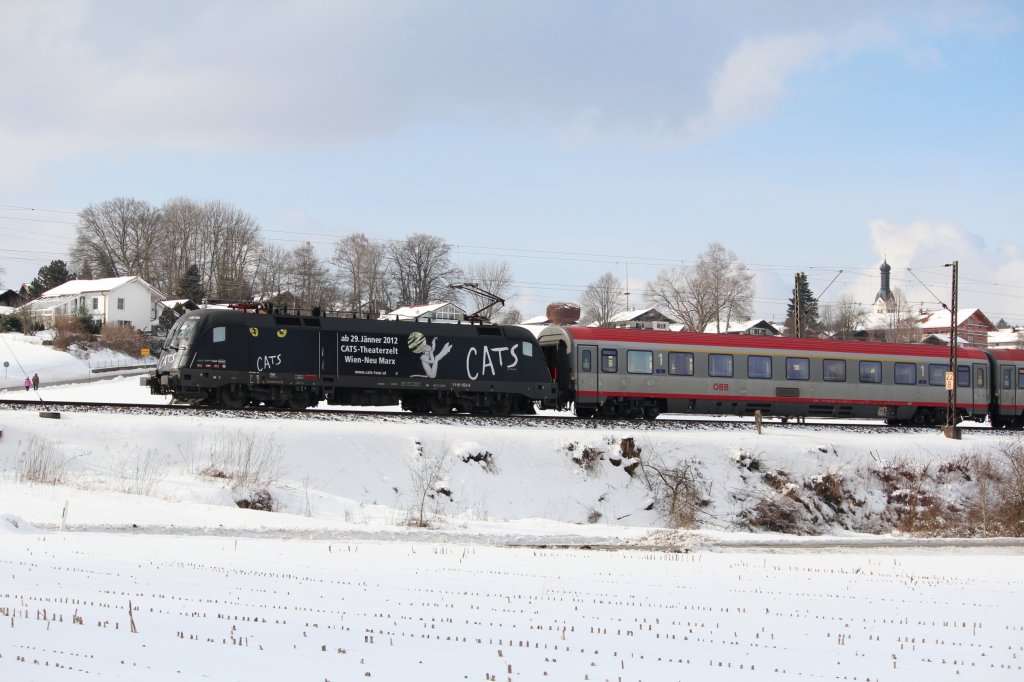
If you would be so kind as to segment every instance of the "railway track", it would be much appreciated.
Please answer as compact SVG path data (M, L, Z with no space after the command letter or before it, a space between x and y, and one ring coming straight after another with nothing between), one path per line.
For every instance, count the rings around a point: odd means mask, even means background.
M754 421L745 419L660 418L655 420L586 419L544 415L526 416L503 416L456 414L439 416L389 411L375 411L322 408L300 411L291 411L272 408L248 408L234 409L177 405L60 401L0 400L0 410L81 413L105 413L123 415L172 415L202 418L225 417L245 419L303 420L351 422L399 422L420 421L443 425L502 426L524 428L555 428L584 430L607 429L629 429L635 431L674 431L678 430L751 431L755 429ZM762 425L763 430L796 430L814 432L841 431L863 433L917 433L937 427L894 426L836 421L798 424L794 421L765 420ZM971 434L1000 433L996 430L980 426L976 428L966 427L964 431Z

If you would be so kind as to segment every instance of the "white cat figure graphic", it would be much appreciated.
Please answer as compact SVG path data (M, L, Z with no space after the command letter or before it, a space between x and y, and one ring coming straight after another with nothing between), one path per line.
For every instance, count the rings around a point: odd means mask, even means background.
M412 377L419 377L436 378L438 366L439 362L451 351L452 347L451 343L446 342L439 352L436 349L437 337L434 337L429 344L421 332L412 332L408 338L408 346L412 351L421 355L420 359L426 373L425 375L413 374Z

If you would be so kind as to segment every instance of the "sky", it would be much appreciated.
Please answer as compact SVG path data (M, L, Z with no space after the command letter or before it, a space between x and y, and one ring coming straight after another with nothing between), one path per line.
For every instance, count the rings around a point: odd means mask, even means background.
M867 305L874 299L884 258L912 304L934 308L951 298L949 261L959 262L959 306L981 308L992 321L1024 322L1024 6L999 0L840 3L800 2L330 2L15 2L0 3L0 258L5 288L30 280L42 265L67 256L78 210L116 197L132 197L158 206L175 197L226 202L256 217L266 240L289 249L309 240L327 257L339 237L359 231L378 240L398 240L420 231L438 235L454 246L457 265L504 259L514 271L515 306L527 316L541 314L549 301L578 301L585 286L609 271L628 284L630 308L645 306L641 291L661 268L692 264L713 240L721 243L755 274L754 315L782 321L796 272L803 272L823 305L846 293Z
M865 433L766 423L765 429L671 429L567 419L516 427L359 415L297 420L294 415L150 414L87 412L49 405L61 418L40 418L36 408L0 407L0 565L3 569L0 680L148 679L626 680L1020 680L1024 560L1021 538L934 538L893 532L883 513L924 498L961 508L979 503L973 462L1020 446L1019 435L965 428L963 441L944 438L934 430ZM49 401L162 402L130 375L89 382L86 364L29 336L1 334L0 354L43 376L37 396ZM690 462L709 485L699 529L667 530L646 486L614 457L623 437L633 437L647 462ZM748 531L739 513L778 499L789 500L791 512L813 537ZM419 461L446 456L440 492L427 505L427 530L403 522L417 508ZM830 518L823 475L841 482L845 527ZM57 485L18 479L30 460L63 472ZM276 504L274 512L241 509L236 503L264 485ZM586 447L605 454L588 469L571 459ZM25 398L13 380L1 384L3 400ZM243 461L252 462L249 486L238 481Z

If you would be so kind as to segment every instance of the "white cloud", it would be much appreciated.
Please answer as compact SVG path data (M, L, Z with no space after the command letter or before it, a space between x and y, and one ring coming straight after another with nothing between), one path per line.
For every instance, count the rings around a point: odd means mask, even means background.
M901 30L893 27L924 10L896 10L838 4L721 2L704 8L683 3L654 6L573 4L347 2L239 3L210 0L164 6L157 3L39 2L0 4L0 137L26 141L19 154L0 157L0 173L15 174L66 155L160 147L190 151L322 149L391 134L411 125L445 123L463 127L526 127L561 133L578 142L623 135L647 141L677 143L735 128L769 112L787 95L787 82L802 70L869 49L900 49Z
M814 35L791 35L744 41L729 55L720 71L713 77L709 95L710 103L707 111L690 123L690 132L699 136L713 134L762 114L785 95L785 79L797 71L808 67L825 50L826 42L822 37Z
M958 299L961 307L979 307L995 321L1002 316L1011 322L1024 323L1024 248L1019 243L1005 242L988 246L983 238L947 221L918 220L908 223L899 223L876 218L868 223L869 233L880 263L884 257L893 268L893 284L904 288L912 302L919 302L931 307L937 306L936 297L948 303L950 275L944 264L958 261L959 285ZM909 267L929 286L927 291L913 276L905 271Z
M958 257L977 258L983 251L983 240L949 222L920 220L905 224L897 223L877 218L868 223L869 232L876 252L890 262L907 266L916 264L941 265Z

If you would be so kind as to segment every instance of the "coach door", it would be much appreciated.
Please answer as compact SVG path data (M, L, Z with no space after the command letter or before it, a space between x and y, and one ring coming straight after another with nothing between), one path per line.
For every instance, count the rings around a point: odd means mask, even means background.
M1017 405L1016 394L1016 367L1012 365L1001 365L999 369L998 386L997 390L998 400L998 410L1000 415L1008 416L1012 414L1012 406Z
M976 363L972 365L972 401L973 405L971 412L977 414L983 414L987 412L990 401L988 386L989 367L985 364Z
M599 389L599 369L597 359L597 345L577 345L576 349L577 387L577 402L584 402L588 403L596 401L596 395Z

